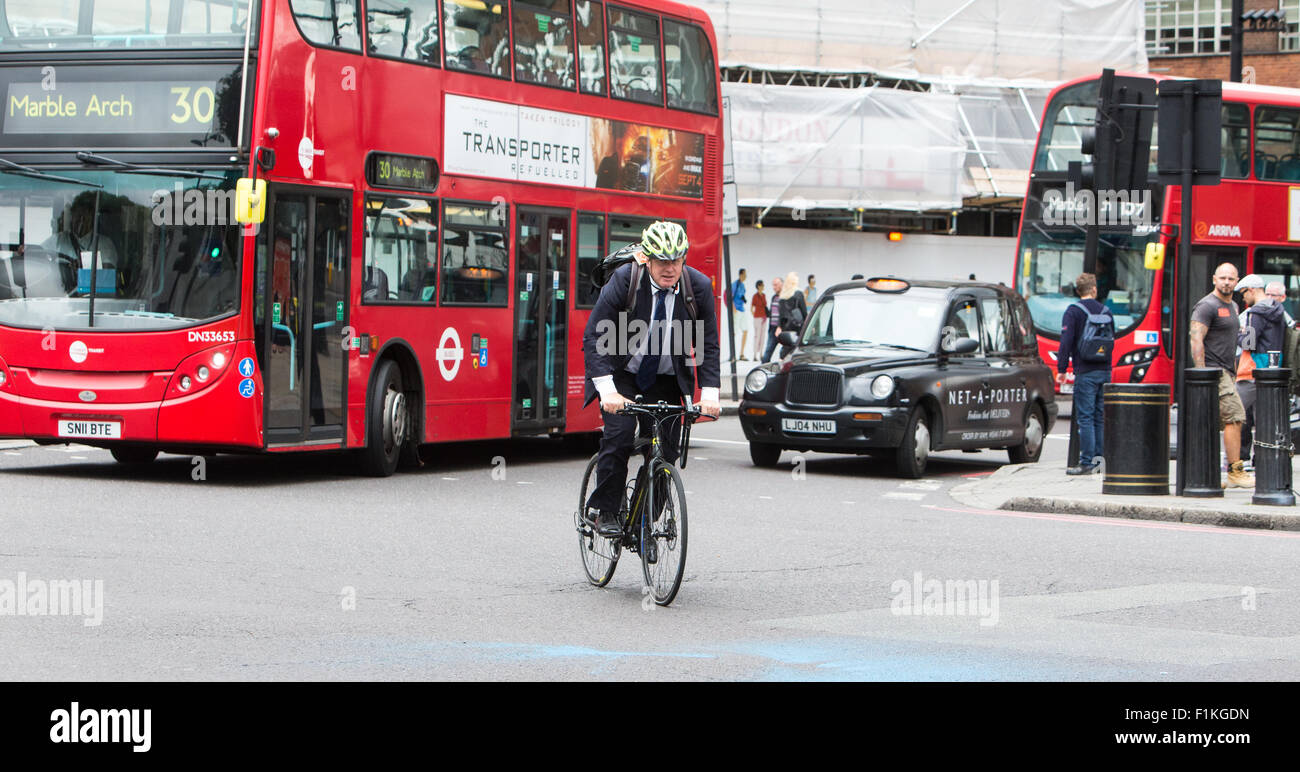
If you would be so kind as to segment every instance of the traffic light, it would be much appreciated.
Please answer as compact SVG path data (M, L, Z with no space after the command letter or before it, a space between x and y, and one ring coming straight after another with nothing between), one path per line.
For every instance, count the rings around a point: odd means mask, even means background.
M1094 126L1081 132L1081 152L1086 160L1069 163L1066 177L1078 190L1111 191L1137 191L1146 188L1152 130L1155 118L1156 82L1149 78L1116 76L1113 70L1105 69L1100 80Z

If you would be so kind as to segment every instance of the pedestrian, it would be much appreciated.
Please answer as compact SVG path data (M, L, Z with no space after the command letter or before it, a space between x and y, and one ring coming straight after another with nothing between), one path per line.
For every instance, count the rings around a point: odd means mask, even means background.
M1220 381L1218 392L1219 420L1223 435L1223 444L1229 464L1229 470L1223 487L1254 488L1254 476L1245 471L1240 455L1242 426L1245 420L1245 409L1235 386L1236 360L1235 353L1240 323L1237 306L1231 297L1238 280L1238 270L1232 263L1223 263L1217 267L1213 277L1214 290L1198 301L1192 310L1189 340L1192 360L1197 367L1213 367L1219 369Z
M762 354L767 335L768 313L767 299L764 290L764 284L763 280L757 280L751 302L751 315L753 320L754 344L754 361L762 361Z
M746 269L741 268L738 273L738 278L731 286L731 295L732 313L735 333L740 335L740 342L738 346L733 339L733 359L747 359L747 347L749 327L749 321L747 312L745 280L747 276Z
M807 306L805 298L799 287L799 277L795 272L791 272L786 275L783 283L780 297L781 301L776 335L780 336L782 332L792 332L798 334L807 316ZM789 354L793 347L783 344L779 357L784 358Z
M1079 459L1077 464L1066 469L1068 475L1085 475L1096 471L1104 446L1104 416L1101 396L1104 384L1111 379L1114 333L1114 320L1109 310L1097 300L1097 279L1093 273L1080 273L1075 282L1076 295L1080 299L1066 308L1063 317L1057 361L1057 382L1066 383L1066 374L1072 360L1074 372L1073 419L1077 426L1079 442Z
M806 303L810 306L814 303L817 293L815 285L815 275L809 274L807 281L807 288L805 294Z
M771 360L777 345L776 332L779 321L780 308L781 302L780 297L783 287L783 280L779 277L775 277L772 282L773 292L769 305L768 332L768 337L762 361L765 363Z
M1269 367L1267 351L1282 352L1285 341L1285 313L1281 306L1268 296L1263 278L1253 273L1242 278L1236 287L1241 292L1246 309L1238 316L1241 327L1239 335L1241 351L1236 370L1236 389L1245 411L1242 433L1241 458L1244 468L1248 468L1253 454L1252 442L1255 419L1256 385L1253 374L1256 367Z
M1276 281L1268 283L1265 289L1266 298L1267 297L1279 306L1283 307L1283 315L1286 327L1290 328L1295 326L1295 321L1285 309L1285 303L1287 299L1287 293L1283 283Z

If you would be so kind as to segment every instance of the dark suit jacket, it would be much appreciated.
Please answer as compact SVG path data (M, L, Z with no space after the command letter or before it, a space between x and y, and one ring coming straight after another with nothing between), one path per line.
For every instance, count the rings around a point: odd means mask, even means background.
M626 310L631 264L618 268L603 287L585 329L583 341L586 375L585 407L598 397L593 378L625 370L633 352L627 350L628 342L620 339L614 353L602 352L598 344L604 332L626 329L626 324L620 328L618 316ZM693 395L697 380L700 387L720 387L720 372L718 326L715 301L710 280L701 272L687 265L681 279L691 281L699 320L704 325L703 341L694 340L697 351L697 367L690 367L685 353L674 355L674 367L678 382L684 394ZM648 323L652 310L649 270L643 269L635 308L629 318ZM673 318L681 323L683 329L690 325L690 317L686 306L684 292L678 292L674 302Z

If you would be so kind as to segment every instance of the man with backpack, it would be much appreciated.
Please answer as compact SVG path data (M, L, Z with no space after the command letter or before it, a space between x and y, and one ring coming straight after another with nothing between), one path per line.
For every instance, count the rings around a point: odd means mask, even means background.
M1079 439L1079 463L1067 469L1068 475L1087 475L1097 470L1103 449L1104 422L1103 417L1102 386L1110 380L1114 342L1114 319L1109 310L1097 300L1097 282L1095 274L1081 273L1074 284L1079 301L1067 307L1063 317L1057 364L1058 370L1057 382L1064 384L1072 359L1074 367L1073 419L1077 424Z

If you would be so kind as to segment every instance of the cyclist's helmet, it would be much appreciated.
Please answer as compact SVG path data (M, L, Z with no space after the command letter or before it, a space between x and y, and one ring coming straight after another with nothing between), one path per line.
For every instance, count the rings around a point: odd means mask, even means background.
M643 231L641 244L643 252L649 257L655 259L669 261L684 259L689 246L685 230L678 224L668 221L658 221L653 223Z

